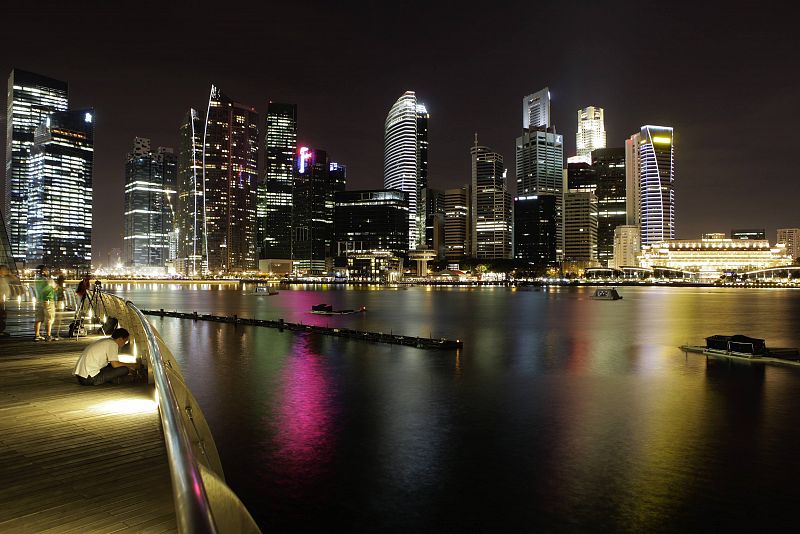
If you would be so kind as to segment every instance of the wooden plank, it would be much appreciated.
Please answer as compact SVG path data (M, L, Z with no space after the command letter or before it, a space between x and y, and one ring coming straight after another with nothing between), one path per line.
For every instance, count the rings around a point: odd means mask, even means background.
M158 412L124 414L103 403L152 400L152 389L139 385L85 387L78 385L71 374L80 352L91 340L69 340L37 343L13 338L0 341L0 480L0 531L51 532L176 531L170 480Z

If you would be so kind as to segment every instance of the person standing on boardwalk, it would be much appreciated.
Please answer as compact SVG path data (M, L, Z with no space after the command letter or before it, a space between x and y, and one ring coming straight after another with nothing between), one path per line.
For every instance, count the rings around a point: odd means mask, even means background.
M79 358L73 373L80 384L97 386L110 381L123 378L140 366L135 363L125 363L119 361L119 349L129 341L129 332L123 328L117 328L112 333L110 338L105 338L94 342L86 346Z
M39 268L39 273L34 285L37 302L37 306L35 320L35 341L52 340L51 335L52 327L55 316L55 294L54 289L49 278L49 269L42 265ZM46 338L41 335L41 327L43 321L46 328Z

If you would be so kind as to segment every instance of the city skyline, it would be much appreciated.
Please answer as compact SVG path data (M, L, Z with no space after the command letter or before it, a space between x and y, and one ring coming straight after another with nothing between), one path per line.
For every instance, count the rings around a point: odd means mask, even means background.
M429 185L442 189L460 186L469 178L469 159L464 156L475 131L507 161L509 176L514 176L513 138L519 134L519 107L522 97L547 85L551 91L553 122L564 137L565 158L575 154L575 111L592 104L604 108L608 147L617 147L643 124L668 124L675 127L678 162L676 238L690 238L707 231L741 227L765 227L773 240L776 228L796 226L793 215L800 184L785 180L792 131L781 118L797 87L796 75L777 69L797 47L775 27L783 23L779 16L754 9L725 16L725 24L717 24L717 9L694 6L690 22L669 13L669 6L647 6L635 13L621 4L610 7L577 2L561 8L543 8L551 23L543 32L562 43L548 57L520 58L523 36L514 5L478 18L452 20L444 8L429 7L420 26L404 37L411 49L401 51L392 30L399 24L388 16L387 7L345 8L338 13L319 6L326 22L312 22L318 36L303 42L289 28L278 28L266 38L273 51L258 69L246 69L231 47L251 45L247 32L240 32L218 52L203 44L196 54L212 54L202 65L183 65L175 60L182 49L171 28L201 18L172 5L159 12L165 24L148 41L137 41L130 29L148 10L117 19L109 8L77 13L59 10L59 16L40 21L39 38L29 46L3 46L0 67L7 74L14 66L68 82L71 106L96 108L95 221L104 221L95 231L93 257L100 264L112 248L122 248L124 159L134 136L151 137L155 146L178 146L178 128L187 108L208 98L205 89L213 82L264 114L268 100L298 103L299 144L323 147L346 165L351 189L379 188L383 154L381 132L387 108L406 89L422 94L431 116ZM476 25L486 24L486 17L508 27L504 41L477 51L478 56L495 63L491 80L464 76L476 58L454 52L466 50ZM90 25L97 33L96 41L117 44L87 47L66 42L58 50L75 61L62 61L44 53L63 37L67 26ZM255 26L266 14L256 9L218 18L214 27ZM322 73L308 74L292 70L303 54L323 49ZM731 141L740 121L755 122L771 133L767 136ZM631 67L644 59L658 59L671 77L656 76ZM585 36L574 33L579 15L592 16L599 24ZM713 34L702 49L695 48L694 25L705 24ZM20 44L28 26L10 25L2 41ZM428 59L399 70L387 67L401 56L424 56ZM763 209L751 209L753 175L766 186L757 195ZM156 58L134 68L123 59L133 55ZM446 38L429 31L445 21L452 26ZM631 50L628 45L649 32L649 46ZM735 95L748 91L760 97L743 103ZM24 15L29 8L9 8L9 15ZM731 66L746 65L747 77ZM727 202L716 202L721 188ZM359 35L352 43L342 35ZM651 21L646 29L637 22Z

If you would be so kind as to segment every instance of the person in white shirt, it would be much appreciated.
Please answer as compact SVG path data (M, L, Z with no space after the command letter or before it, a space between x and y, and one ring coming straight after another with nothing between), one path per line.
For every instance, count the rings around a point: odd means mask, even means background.
M85 347L74 369L74 374L81 385L100 385L119 377L124 377L139 365L134 363L126 363L119 361L119 349L129 341L129 332L123 328L117 328L112 333L110 338L105 338L94 342Z

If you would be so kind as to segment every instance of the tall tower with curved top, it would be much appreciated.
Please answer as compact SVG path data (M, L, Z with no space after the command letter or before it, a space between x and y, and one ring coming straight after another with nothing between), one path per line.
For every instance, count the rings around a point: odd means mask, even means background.
M641 127L640 132L626 140L626 178L628 194L628 224L639 225L641 234L641 244L645 245L675 239L674 147L673 127L646 125Z
M408 194L409 204L409 250L424 244L425 206L424 198L427 187L427 160L428 150L427 127L429 115L424 104L418 102L414 91L406 91L393 105L390 109L385 122L384 188L403 191Z

